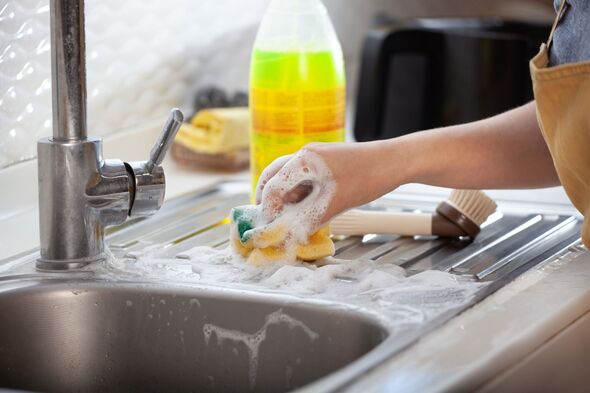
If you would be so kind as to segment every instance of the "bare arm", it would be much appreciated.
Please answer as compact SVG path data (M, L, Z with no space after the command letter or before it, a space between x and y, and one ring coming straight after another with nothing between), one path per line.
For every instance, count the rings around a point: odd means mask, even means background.
M405 183L421 183L456 188L479 189L506 188L530 188L551 186L560 184L536 119L535 103L531 103L491 118L471 123L420 132L389 140L360 143L314 143L307 146L289 160L279 160L262 174L259 186L265 191L260 193L263 205L267 199L280 210L281 202L288 203L296 199L293 194L273 184L273 178L285 163L292 168L305 163L306 154L321 157L331 172L337 189L322 222L330 220L334 215L352 207L369 202Z
M549 152L542 135L536 117L535 104L533 102L491 118L476 122L413 134L388 141L395 156L405 156L409 164L404 182L416 182L455 188L483 189L514 188L534 188L558 185L559 181Z
M447 187L479 189L494 188L530 188L554 186L560 184L553 163L537 122L534 101L523 106L487 119L465 124L411 134L400 138L390 139L386 143L391 156L398 159L388 160L388 171L395 172L395 166L403 171L400 183L414 182Z

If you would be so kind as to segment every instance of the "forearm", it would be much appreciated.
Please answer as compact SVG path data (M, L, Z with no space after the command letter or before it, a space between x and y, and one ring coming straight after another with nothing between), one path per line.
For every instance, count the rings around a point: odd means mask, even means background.
M389 182L392 187L405 183L414 182L454 188L481 189L514 188L532 188L558 185L559 181L554 168L550 154L544 141L536 119L534 101L516 109L491 118L471 123L416 133L387 141L382 148L382 154L388 151L387 172L397 174Z

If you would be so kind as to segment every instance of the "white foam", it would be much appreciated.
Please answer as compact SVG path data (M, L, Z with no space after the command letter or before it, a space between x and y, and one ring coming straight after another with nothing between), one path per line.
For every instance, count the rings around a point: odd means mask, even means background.
M369 260L342 260L327 258L314 265L295 261L283 261L260 267L251 266L229 248L215 249L208 247L198 247L183 253L187 259L168 259L154 258L152 249L137 254L136 258L114 259L108 261L102 271L97 269L96 274L105 278L113 277L117 280L138 278L144 281L183 283L187 285L196 284L200 286L219 287L287 294L305 299L326 301L338 306L356 309L376 316L393 338L408 331L412 331L446 313L469 304L484 284L471 281L445 272L429 271L406 277L403 269L394 264ZM189 300L187 304L194 308L198 307L198 302ZM149 310L152 319L160 318L153 310ZM156 304L162 299L152 299Z
M209 346L210 339L213 334L216 336L218 345L222 345L225 340L233 341L243 343L246 347L248 351L249 361L248 373L250 389L254 388L256 381L258 367L259 351L260 346L267 336L267 330L269 326L280 323L285 324L292 330L296 328L300 329L308 336L311 341L318 339L319 335L302 322L290 316L280 309L266 316L263 326L254 333L248 333L220 327L213 324L204 324L203 329L205 343Z
M391 331L396 332L425 323L443 313L468 303L483 285L448 273L437 271L427 271L405 278L404 270L395 264L366 260L342 260L327 258L317 264L310 264L293 261L283 261L259 267L251 266L229 248L215 249L208 247L197 247L184 253L186 260L152 258L149 252L137 255L137 259L129 259L110 264L110 275L119 278L123 275L152 279L162 282L163 280L258 291L262 290L343 303L379 315L382 323ZM198 306L197 302L189 301L192 307ZM179 264L183 266L182 270L175 270Z

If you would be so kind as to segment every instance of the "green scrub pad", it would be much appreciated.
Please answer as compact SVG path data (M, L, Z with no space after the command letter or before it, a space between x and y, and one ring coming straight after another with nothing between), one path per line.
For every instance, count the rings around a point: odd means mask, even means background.
M248 241L249 236L245 235L247 231L248 231L254 228L254 214L253 216L254 210L251 206L233 207L231 214L233 223L237 228L239 236L241 242L244 243Z

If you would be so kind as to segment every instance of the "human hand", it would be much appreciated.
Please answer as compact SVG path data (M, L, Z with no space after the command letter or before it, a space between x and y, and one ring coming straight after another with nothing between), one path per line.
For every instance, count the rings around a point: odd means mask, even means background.
M375 166L376 145L372 143L311 143L293 155L281 157L276 160L263 171L257 186L256 204L261 204L265 219L269 222L287 211L295 211L292 225L304 225L307 233L312 233L325 224L336 215L350 208L370 201L382 194L383 185L379 183L379 179L372 175L379 171Z

